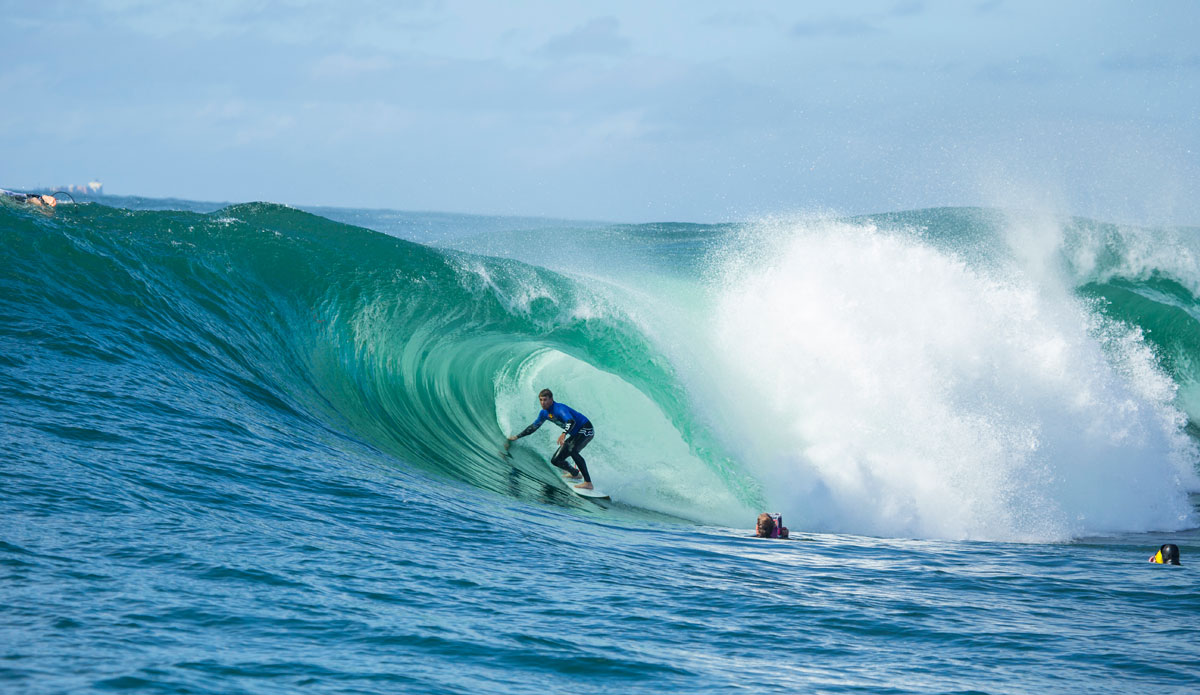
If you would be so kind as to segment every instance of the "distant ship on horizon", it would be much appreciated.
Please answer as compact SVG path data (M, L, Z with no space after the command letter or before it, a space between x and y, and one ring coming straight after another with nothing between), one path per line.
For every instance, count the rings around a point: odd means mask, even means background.
M100 196L104 195L103 190L103 184L96 179L85 184L79 185L56 186L49 189L51 193L55 193L64 192L73 195Z

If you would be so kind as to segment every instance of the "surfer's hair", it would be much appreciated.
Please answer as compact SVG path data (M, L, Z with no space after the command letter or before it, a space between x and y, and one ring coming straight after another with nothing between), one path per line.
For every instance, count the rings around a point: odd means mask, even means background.
M767 538L771 537L774 530L775 524L774 519L767 513L761 513L757 519L757 535L760 537Z
M544 389L539 392L539 398L544 397L548 397L553 399L553 392L549 389Z

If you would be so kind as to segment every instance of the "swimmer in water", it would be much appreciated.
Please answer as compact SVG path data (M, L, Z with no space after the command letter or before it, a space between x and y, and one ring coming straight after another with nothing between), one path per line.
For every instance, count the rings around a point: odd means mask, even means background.
M1163 544L1155 554L1149 558L1149 562L1159 564L1180 565L1180 554L1179 547L1174 544Z
M782 525L782 518L780 514L763 513L758 516L755 531L756 537L763 538L778 538L785 539L789 538L789 532L788 528Z
M0 189L0 196L19 202L40 207L55 208L58 203L57 199L52 195L30 194L21 193L4 189Z

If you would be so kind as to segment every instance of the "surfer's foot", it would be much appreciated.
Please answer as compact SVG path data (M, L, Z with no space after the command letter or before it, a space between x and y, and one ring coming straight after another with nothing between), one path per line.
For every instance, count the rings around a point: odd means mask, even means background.
M594 487L592 483L588 482L584 482L574 486L575 488L580 489L592 490Z
M563 477L569 479L577 479L581 477L578 469L573 471L568 471L563 473Z

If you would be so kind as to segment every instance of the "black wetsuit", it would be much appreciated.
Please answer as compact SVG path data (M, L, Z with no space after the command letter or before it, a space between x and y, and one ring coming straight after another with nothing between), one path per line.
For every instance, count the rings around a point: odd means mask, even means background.
M555 402L549 410L541 410L537 419L516 437L520 438L533 433L548 419L563 428L567 436L549 462L555 466L568 472L573 472L571 466L566 462L567 458L572 459L586 482L591 482L585 461L579 453L594 438L594 427L587 417L564 404Z
M47 203L42 194L30 193L22 193L0 188L0 197L7 198L17 202L44 207L51 207L58 202Z
M8 190L0 188L0 195L10 198L18 202L27 203L32 196L40 199L40 195L23 193Z

